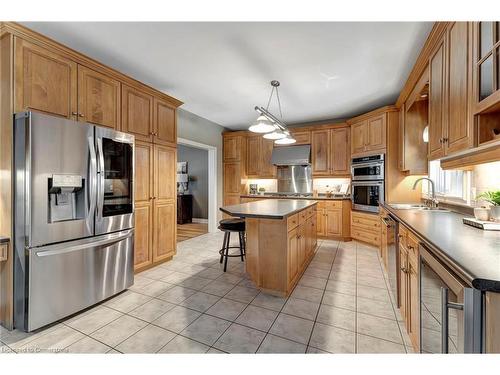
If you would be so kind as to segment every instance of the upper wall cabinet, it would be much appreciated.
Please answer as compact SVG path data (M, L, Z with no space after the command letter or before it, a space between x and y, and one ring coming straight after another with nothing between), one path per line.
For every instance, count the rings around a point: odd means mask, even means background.
M49 50L16 37L15 42L15 59L14 63L15 73L15 112L30 109L36 110L70 119L77 120L77 63Z
M330 175L330 156L331 146L330 129L323 129L321 130L315 130L311 132L311 150L312 172L313 176L326 176Z
M470 109L470 96L472 80L470 67L472 48L470 43L472 34L471 30L472 24L465 22L454 22L449 25L443 39L434 50L429 60L429 159L436 159L472 147L474 143L473 120Z
M247 174L249 178L276 178L276 168L271 161L272 152L274 145L274 141L266 139L259 135L248 137L247 142Z
M386 115L384 114L375 115L366 119L356 122L351 125L351 156L355 157L377 152L384 152L386 145Z
M120 105L120 82L105 75L80 65L78 67L78 110L79 120L102 126L118 129L120 128L120 118L121 114Z
M350 127L339 127L339 128L315 130L311 131L311 146L312 172L313 176L323 177L330 176L346 176L350 175Z
M177 142L176 110L172 105L162 100L155 98L154 101L154 129L153 134L155 143L163 144L172 146L176 146Z
M234 162L242 160L242 144L246 140L241 136L225 136L223 140L224 162Z
M153 138L153 98L152 96L137 89L124 85L122 85L122 131L133 134L137 140L147 141L151 142Z

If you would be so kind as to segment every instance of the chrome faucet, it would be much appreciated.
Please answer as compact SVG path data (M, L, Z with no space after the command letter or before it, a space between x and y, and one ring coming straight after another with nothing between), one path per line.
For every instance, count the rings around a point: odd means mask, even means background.
M435 188L435 184L433 180L429 178L425 177L421 177L423 178L419 178L415 181L412 189L415 190L419 181L425 180L429 181L431 186L431 199L427 199L425 204L429 207L433 208L437 208L439 203L437 199L436 200Z

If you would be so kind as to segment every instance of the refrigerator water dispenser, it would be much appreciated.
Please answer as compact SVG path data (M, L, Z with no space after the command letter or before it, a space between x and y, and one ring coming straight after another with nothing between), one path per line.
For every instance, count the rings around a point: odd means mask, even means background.
M61 174L55 174L50 178L48 180L48 190L49 208L48 219L50 223L71 220L83 219L85 215L84 209L85 209L84 179L81 175Z

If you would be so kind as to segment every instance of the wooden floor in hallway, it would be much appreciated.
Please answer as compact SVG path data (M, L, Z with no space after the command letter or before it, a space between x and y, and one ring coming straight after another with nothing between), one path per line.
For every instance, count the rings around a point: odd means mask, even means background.
M185 241L186 240L192 238L208 233L208 224L202 223L188 223L186 224L177 224L177 242Z

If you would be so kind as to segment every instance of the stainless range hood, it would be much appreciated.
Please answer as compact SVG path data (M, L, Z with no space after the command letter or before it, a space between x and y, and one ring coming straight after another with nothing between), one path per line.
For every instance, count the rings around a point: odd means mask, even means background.
M309 145L300 145L298 146L274 147L272 154L272 164L279 166L302 165L310 165L311 161L310 162L311 146Z

